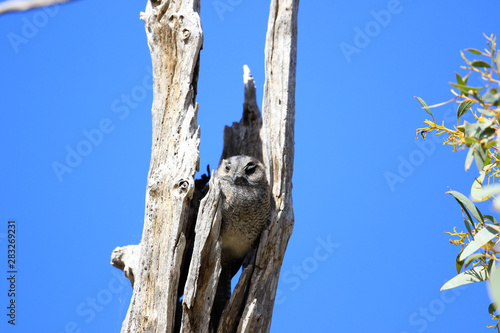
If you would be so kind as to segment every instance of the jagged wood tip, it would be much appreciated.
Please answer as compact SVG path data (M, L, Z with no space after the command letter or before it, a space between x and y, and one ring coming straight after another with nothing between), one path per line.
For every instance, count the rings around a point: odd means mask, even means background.
M139 245L130 245L122 247L118 247L113 250L111 257L111 265L123 271L126 277L131 281L132 287L134 286L135 277L134 276L134 272L137 268L137 264L139 260L140 250Z

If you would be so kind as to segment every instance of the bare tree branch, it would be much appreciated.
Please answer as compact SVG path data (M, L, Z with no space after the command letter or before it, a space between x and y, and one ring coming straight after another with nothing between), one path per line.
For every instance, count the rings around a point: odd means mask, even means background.
M75 1L76 0L10 0L12 1L7 1L0 3L0 15L11 12L22 11L27 11L33 9L54 5L60 4L68 2Z
M152 117L153 136L150 168L147 187L144 225L137 270L134 274L134 290L130 306L122 328L122 332L173 332L178 301L178 286L187 245L186 235L190 213L190 205L195 189L194 175L199 166L199 142L200 132L197 122L198 105L195 101L200 51L203 39L199 12L199 0L170 1L166 0L152 0L147 3L145 12L140 16L144 20L153 66L153 94Z
M272 189L272 198L275 208L271 215L271 226L262 233L255 262L255 267L243 314L237 332L269 332L280 270L288 242L293 229L294 220L292 196L292 183L294 152L295 94L295 88L297 45L297 21L299 0L271 0L265 51L265 80L263 102L263 124L261 134L264 147L264 161L269 170L270 182Z

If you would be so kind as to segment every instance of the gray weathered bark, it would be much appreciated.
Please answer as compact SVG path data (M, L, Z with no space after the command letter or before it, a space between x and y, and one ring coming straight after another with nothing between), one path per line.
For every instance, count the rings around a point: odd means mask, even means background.
M121 332L172 332L174 328L175 311L177 300L177 288L186 242L185 236L190 202L194 192L194 176L199 164L199 129L196 121L198 106L195 101L198 70L199 53L202 45L202 33L199 12L199 0L186 0L182 1L149 1L145 13L141 16L144 21L152 58L154 80L152 114L153 133L151 161L147 187L145 219L139 255L139 265L134 273L134 291L129 309Z
M210 316L221 268L220 259L221 246L219 234L221 222L219 185L216 178L211 177L208 192L199 205L193 246L188 246L192 240L191 223L193 208L196 204L194 175L199 165L199 129L196 121L198 106L195 102L199 55L202 44L202 34L199 16L199 0L156 1L150 0L143 15L153 63L154 95L152 111L153 121L153 145L146 197L146 212L141 245L115 249L111 264L123 270L132 282L135 291L121 332L212 332ZM255 156L263 161L267 168L271 187L273 209L269 225L261 235L258 249L249 257L236 287L221 317L217 332L269 332L281 264L293 226L292 181L294 150L294 105L298 0L272 0L271 4L265 54L266 73L263 102L263 118L257 106L254 83L249 72L245 67L245 100L242 120L225 129L222 158L240 154ZM191 256L184 289L178 291L183 264ZM182 304L178 302L178 297L183 294Z
M255 264L255 270L252 277L244 311L238 327L238 332L268 332L270 328L273 309L281 265L283 260L288 241L291 235L294 221L292 197L292 183L294 152L295 92L296 55L297 51L297 19L299 0L272 0L269 17L265 51L265 79L263 103L263 127L261 132L264 146L264 163L269 168L270 183L272 190L272 198L275 208L271 216L271 226L262 233Z

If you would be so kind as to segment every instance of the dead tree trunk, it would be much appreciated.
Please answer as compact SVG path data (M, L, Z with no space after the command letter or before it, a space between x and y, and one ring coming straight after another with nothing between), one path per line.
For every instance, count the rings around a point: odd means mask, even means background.
M242 120L224 131L223 158L239 154L252 155L262 160L266 166L271 187L273 209L269 225L262 233L256 253L245 268L230 300L224 310L218 329L210 326L210 316L221 268L220 257L221 247L219 235L221 221L219 185L216 178L211 178L208 193L199 205L193 237L192 226L193 207L197 206L194 175L199 166L199 129L197 125L198 106L195 101L200 50L202 45L202 34L199 13L199 0L156 1L150 0L143 16L153 63L154 95L152 111L153 123L153 147L146 196L146 213L141 244L114 249L111 263L122 270L132 283L134 292L121 332L213 332L269 332L275 295L284 253L293 228L292 181L294 150L294 104L298 0L272 0L265 51L266 73L263 102L263 118L257 106L253 79L245 67L245 100ZM179 286L183 264L189 267L186 281ZM181 303L178 297L184 295Z

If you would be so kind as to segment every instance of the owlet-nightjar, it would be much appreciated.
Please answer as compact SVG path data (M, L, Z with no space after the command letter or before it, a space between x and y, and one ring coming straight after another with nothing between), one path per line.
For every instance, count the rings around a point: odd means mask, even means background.
M222 270L217 290L216 301L213 310L221 312L225 302L229 299L231 291L231 279L239 269L246 255L254 246L260 234L268 221L270 212L270 190L263 164L255 158L243 155L239 155L222 160L215 175L219 180L222 197L222 220L221 229L222 249L221 258ZM217 321L220 313L215 316Z

